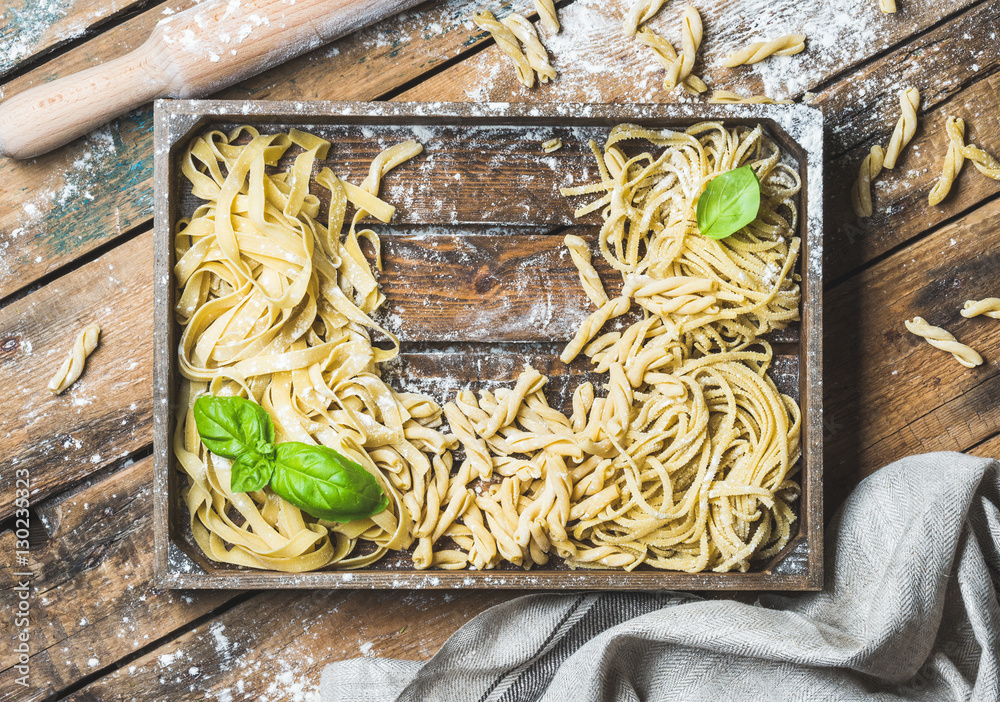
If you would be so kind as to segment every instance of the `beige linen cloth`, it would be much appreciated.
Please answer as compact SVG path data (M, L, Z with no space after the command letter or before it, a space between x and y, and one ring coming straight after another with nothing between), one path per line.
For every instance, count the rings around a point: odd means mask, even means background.
M950 452L904 458L862 481L833 520L827 531L825 588L822 592L784 596L763 594L753 606L727 600L708 601L680 593L645 594L618 592L527 596L490 609L466 624L426 663L368 658L329 664L322 674L321 695L323 702L404 701L517 701L582 702L602 700L659 700L678 702L745 700L756 702L806 700L812 702L914 700L1000 701L1000 611L997 588L1000 581L1000 463Z

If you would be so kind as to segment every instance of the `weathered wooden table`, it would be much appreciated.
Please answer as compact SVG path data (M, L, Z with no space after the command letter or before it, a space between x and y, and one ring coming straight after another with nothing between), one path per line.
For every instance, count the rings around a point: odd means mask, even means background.
M364 655L427 659L458 626L480 611L517 593L320 591L220 592L163 591L151 584L152 109L149 105L74 143L30 163L0 160L0 556L4 642L0 649L0 699L314 699L324 663ZM945 116L964 116L969 138L995 154L1000 152L1000 4L989 0L901 0L897 15L881 15L875 1L701 0L706 35L696 70L712 87L800 99L822 106L827 117L826 285L826 509L829 516L860 478L892 460L922 450L955 450L993 456L1000 452L1000 322L958 315L965 299L1000 295L1000 185L966 167L944 205L932 209L925 201L946 149ZM546 41L560 76L554 83L529 91L518 86L505 57L469 20L480 0L432 2L226 90L219 97L273 99L637 102L693 99L662 91L662 73L644 47L621 36L618 24L628 0L561 1L562 34ZM142 42L157 19L192 5L191 0L12 0L0 14L0 98L120 54ZM875 217L859 222L850 210L848 193L860 160L873 143L886 144L899 111L897 91L914 84L923 94L921 125L900 165L877 181ZM92 320L103 325L102 341L81 381L59 398L44 389L78 329ZM801 30L809 36L807 53L734 70L720 67L725 52L750 40ZM917 314L945 327L982 352L988 363L970 371L905 332L901 322ZM30 572L30 686L20 686L13 622L19 572ZM31 475L30 518L36 527L25 562L16 560L15 470ZM652 25L679 45L678 9L669 4ZM527 0L489 4L498 14L529 9Z

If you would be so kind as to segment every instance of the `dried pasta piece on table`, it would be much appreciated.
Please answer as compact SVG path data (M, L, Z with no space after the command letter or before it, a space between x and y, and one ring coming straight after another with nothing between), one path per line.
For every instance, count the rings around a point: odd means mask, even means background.
M709 99L709 103L716 104L794 104L794 101L789 99L776 100L763 95L753 95L745 97L731 91L723 90L715 90Z
M542 148L545 153L551 153L556 151L562 148L563 144L560 138L552 138L541 143Z
M722 64L727 67L732 67L757 63L773 55L783 56L798 54L805 49L805 34L792 34L761 42L757 42L737 51L730 53Z
M560 30L560 25L553 0L533 0L535 8L539 16L540 21L547 31L552 34L558 34Z
M570 234L565 236L564 242L579 273L582 286L589 299L598 308L602 307L609 300L599 276L591 262L591 253L588 244L581 238L575 235Z
M961 343L949 332L939 327L933 326L920 317L916 317L911 320L907 320L904 324L908 331L927 340L927 342L936 348L951 353L960 364L968 368L973 368L983 364L983 359L980 354L970 347Z
M92 353L98 344L101 327L96 324L88 324L80 333L75 340L69 355L49 383L48 388L53 394L59 394L63 392L79 378L84 369L87 357Z
M871 188L873 182L881 172L885 153L880 145L871 146L870 152L863 160L859 170L859 174L852 188L851 195L852 206L856 214L860 217L871 217L873 210Z
M897 12L897 8L895 0L879 0L879 8L883 13L887 14L891 14Z
M964 119L948 116L946 120L946 132L949 138L949 145L942 166L942 173L932 188L928 196L928 201L931 206L936 206L948 195L954 181L958 176L964 164L965 154L964 142L965 124Z
M982 315L990 317L994 319L1000 319L1000 298L991 297L976 301L970 300L965 302L961 314L965 317L969 318Z
M664 81L664 86L667 90L671 90L684 81L691 75L703 34L703 27L700 15L694 7L686 5L682 19L682 52L672 62L667 71L667 75Z
M626 36L633 36L643 24L651 19L655 16L666 2L666 0L635 0L626 15L623 21L623 30Z
M490 33L500 49L511 58L514 63L518 79L525 87L530 88L535 85L535 73L517 38L509 28L496 19L492 13L486 10L475 13L474 22L482 29Z
M994 180L1000 180L1000 162L990 154L977 146L969 144L963 147L962 154L965 158L972 162L976 169L985 176Z
M901 115L891 136L889 144L885 151L885 156L883 166L887 169L893 169L901 152L912 139L917 127L917 112L920 102L920 93L916 88L910 87L899 91L899 100L901 108Z
M556 77L556 72L549 62L547 51L541 42L534 26L525 18L518 14L512 14L501 21L521 43L524 49L524 53L529 65L537 76L539 82L547 83Z
M635 35L636 39L650 48L661 65L669 70L678 58L678 54L671 43L647 27L643 27ZM699 95L707 90L707 86L701 78L690 73L680 81L685 91L693 95Z

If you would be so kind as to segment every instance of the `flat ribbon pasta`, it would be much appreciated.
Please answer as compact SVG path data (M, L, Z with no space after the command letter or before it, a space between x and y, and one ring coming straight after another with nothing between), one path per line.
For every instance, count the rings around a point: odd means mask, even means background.
M357 568L370 564L390 550L407 549L415 540L413 524L424 520L431 463L448 454L457 442L435 429L442 424L441 409L430 398L395 392L380 379L379 365L398 354L398 341L369 318L384 301L359 242L367 239L379 253L377 234L356 227L366 215L388 221L394 209L377 197L385 173L422 152L416 141L399 144L378 154L361 186L345 182L323 167L315 181L332 192L326 225L319 221L319 199L309 191L314 162L326 156L330 143L295 129L286 134L261 135L251 127L241 127L228 134L216 131L194 139L182 159L182 171L205 204L179 223L176 236L177 319L182 328L178 362L182 378L178 394L180 412L173 442L174 454L189 483L181 494L189 510L192 536L209 558L242 566L296 572L328 567ZM390 498L389 509L370 518L345 524L315 520L266 489L246 494L230 491L230 463L206 451L193 419L193 402L203 393L246 396L262 405L274 422L277 442L291 440L331 446L372 473ZM264 167L277 165L293 145L301 149L285 171L271 172ZM372 345L372 332L391 342L388 350ZM346 235L341 234L349 204L356 208Z

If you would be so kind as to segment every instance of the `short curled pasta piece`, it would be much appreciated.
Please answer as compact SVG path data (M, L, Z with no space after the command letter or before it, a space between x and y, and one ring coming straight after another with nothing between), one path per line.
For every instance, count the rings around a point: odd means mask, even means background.
M664 81L664 86L667 90L671 90L679 84L683 82L691 75L703 34L703 27L700 15L694 7L688 5L684 10L682 21L682 53L672 61L667 71L667 75Z
M669 70L678 59L678 54L671 43L647 27L643 27L635 35L636 39L650 48L661 65ZM689 73L681 81L682 88L691 95L699 95L707 90L707 86L701 78Z
M534 26L524 17L516 13L504 18L502 22L522 44L527 61L541 83L547 83L556 77L556 72L549 63L547 51L539 38Z
M899 100L901 107L901 115L894 129L888 146L885 151L884 168L893 169L901 152L912 139L917 126L917 112L920 102L920 94L917 89L910 87L899 91Z
M966 301L963 308L960 312L963 316L969 318L982 315L990 317L994 319L1000 319L1000 298L991 297L976 301L972 300Z
M626 36L633 36L643 24L651 19L655 16L666 2L666 0L635 0L626 15L623 21L623 30Z
M859 174L852 188L851 195L851 200L855 213L860 217L870 217L873 213L871 190L872 184L881 172L883 166L884 152L880 145L871 146L870 152L863 160L859 170Z
M565 236L564 242L571 255L574 265L577 267L584 290L588 297L595 306L599 308L609 301L599 276L591 263L591 254L589 246L583 239L575 235L570 234Z
M897 12L897 8L895 0L879 0L879 8L883 13L887 14L891 14Z
M542 148L545 153L551 153L556 151L562 148L563 144L560 138L553 138L542 142Z
M757 42L737 51L730 53L722 64L727 67L732 67L757 63L773 55L783 56L796 54L802 52L805 48L805 34L792 34L761 42Z
M535 8L539 16L539 18L546 31L552 34L558 34L560 30L560 25L553 0L533 0Z
M905 327L912 333L927 340L927 342L936 348L951 353L960 364L968 368L972 368L983 364L983 359L980 354L970 347L957 341L951 333L939 327L933 326L920 317L916 317L911 320L905 321Z
M69 355L49 383L48 388L53 394L60 394L76 381L83 372L87 358L97 346L101 330L100 326L96 324L88 324L80 333L75 340Z
M987 177L994 180L1000 180L1000 162L990 154L977 146L969 144L963 147L962 154L965 158L972 162L976 169L981 173Z
M964 143L965 123L963 119L949 116L946 119L946 132L949 138L949 145L942 166L942 173L932 188L928 196L928 201L931 206L936 206L948 195L954 181L958 176L964 164L965 154Z
M517 38L510 28L496 19L492 13L486 10L475 13L474 22L482 29L489 32L498 46L514 63L518 79L525 87L532 88L535 83L535 73Z

